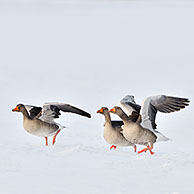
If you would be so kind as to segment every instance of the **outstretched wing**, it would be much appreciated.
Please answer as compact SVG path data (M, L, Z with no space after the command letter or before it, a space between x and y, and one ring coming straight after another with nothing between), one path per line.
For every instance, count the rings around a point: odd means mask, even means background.
M156 117L157 111L165 113L169 113L181 110L182 109L189 105L189 99L185 98L174 97L170 96L160 95L156 95L158 96L151 96L149 97L145 100L140 113L142 117L142 120L141 125L146 128L153 130L156 129L157 126L155 121Z
M54 102L52 103L45 103L43 106L42 112L42 116L38 119L42 119L40 120L52 123L54 119L59 118L60 114L61 115L60 111L73 113L90 118L91 118L91 115L88 113L78 108L68 104Z
M120 102L120 104L122 108L124 111L128 116L132 114L133 111L135 111L139 113L141 108L141 106L137 104L136 103L134 99L134 96L132 95L126 95Z

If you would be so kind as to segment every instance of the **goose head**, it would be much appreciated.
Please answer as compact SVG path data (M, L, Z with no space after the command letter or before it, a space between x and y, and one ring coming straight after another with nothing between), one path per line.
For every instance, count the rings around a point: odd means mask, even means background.
M19 104L13 109L11 110L14 112L24 112L25 110L25 106L23 104Z
M119 116L124 114L123 110L119 107L118 106L114 106L113 108L108 111L115 114L117 114Z
M107 107L103 107L96 112L100 114L105 114L105 112L108 112L108 108Z

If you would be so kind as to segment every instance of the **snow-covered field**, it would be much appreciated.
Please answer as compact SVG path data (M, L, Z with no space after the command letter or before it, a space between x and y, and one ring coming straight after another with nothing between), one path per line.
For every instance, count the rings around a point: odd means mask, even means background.
M0 0L0 75L1 103L0 114L1 118L0 153L0 194L121 194L194 194L194 154L193 150L194 142L193 109L192 102L194 98L194 27L193 23L194 15L194 2L190 0L171 0L167 1L157 0L148 0L144 1L136 0L93 0L89 1L61 0L25 0ZM155 144L153 157L148 153L136 154L131 147L114 150L109 150L109 145L103 140L103 126L104 118L95 112L102 106L112 107L119 104L120 99L127 94L134 94L137 102L141 104L144 98L150 95L165 94L183 97L188 97L191 101L190 106L180 112L169 114L158 113L157 118L158 130L173 140L168 142ZM41 105L47 101L58 101L72 104L85 110L92 114L92 119L86 118L71 114L63 114L58 122L69 127L60 133L54 146L45 147L44 139L30 135L22 128L22 115L10 111L19 103Z

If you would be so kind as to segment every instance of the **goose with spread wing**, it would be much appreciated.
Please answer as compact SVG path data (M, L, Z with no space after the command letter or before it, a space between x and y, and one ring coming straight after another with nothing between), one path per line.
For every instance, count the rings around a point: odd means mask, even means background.
M143 150L145 151L149 150L151 154L154 154L154 152L152 152L153 146L156 141L157 137L153 132L148 129L142 127L138 122L134 122L131 118L131 117L126 114L120 107L116 106L114 107L108 111L117 115L123 120L124 124L122 127L123 129L123 134L126 139L130 142L134 144L144 145L148 147ZM143 151L138 152L139 153Z
M96 112L103 115L104 115L105 119L104 128L104 139L111 145L110 149L114 148L115 150L117 146L120 147L133 146L134 148L135 153L136 151L136 145L128 141L123 135L121 126L124 124L123 121L112 121L110 115L110 114L107 107L103 107Z
M134 96L130 95L126 95L120 102L121 106L123 109L127 114L132 112L133 111L139 112L139 119L141 126L150 130L155 133L157 137L157 141L165 141L170 140L169 138L165 136L160 132L156 130L157 126L156 121L155 123L157 111L158 112L167 113L178 111L184 108L189 105L189 99L185 98L162 95L151 96L145 99L145 100L142 106L136 104L134 100Z
M11 111L16 112L21 112L23 115L23 126L26 131L33 135L39 136L41 137L45 137L46 142L46 146L48 146L48 136L53 136L53 146L55 143L56 137L59 132L66 127L59 124L54 121L57 117L58 119L61 114L60 111L73 113L90 118L92 118L90 114L78 108L68 104L53 102L55 103L46 103L41 107L19 104Z

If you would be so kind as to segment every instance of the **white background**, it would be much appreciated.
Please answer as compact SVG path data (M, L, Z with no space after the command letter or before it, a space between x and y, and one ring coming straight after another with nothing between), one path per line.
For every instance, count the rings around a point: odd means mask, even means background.
M193 74L194 56L194 2L188 0L172 1L153 0L142 1L138 0L130 1L109 0L99 1L95 0L87 1L54 0L26 1L0 0L0 75L1 103L0 114L1 118L0 153L0 193L5 194L20 193L37 194L129 194L190 194L194 192L193 180L194 176L194 166L193 141L194 135L192 102L194 98L194 78ZM158 130L173 140L168 142L154 144L155 156L144 153L140 155L134 153L132 148L119 148L115 151L111 150L103 138L103 128L104 118L95 112L102 106L112 107L119 104L120 99L127 94L133 94L136 98L137 103L141 104L146 96L161 94L190 98L191 102L189 107L177 113L167 114L158 113L157 118ZM10 111L19 103L32 104L40 106L46 101L53 101L69 103L92 113L92 120L72 114L63 114L58 122L69 127L60 133L55 146L44 147L44 138L29 135L22 127L22 115Z

